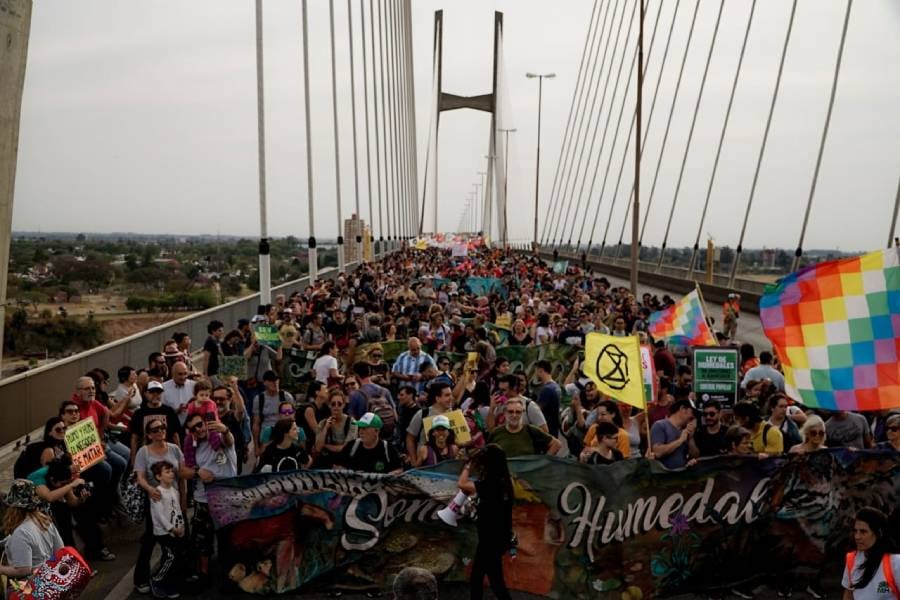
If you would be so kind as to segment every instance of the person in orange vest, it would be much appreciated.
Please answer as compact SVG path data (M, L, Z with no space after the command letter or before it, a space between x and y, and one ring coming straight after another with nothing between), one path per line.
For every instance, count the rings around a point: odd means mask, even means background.
M889 525L887 515L876 509L867 506L857 513L853 527L853 539L856 550L846 554L846 564L842 578L843 600L863 600L887 598L900 598L896 579L900 573L900 554L892 554L889 539Z
M723 305L723 333L727 339L734 339L737 331L737 324L740 314L740 295L735 293L729 293L727 300Z

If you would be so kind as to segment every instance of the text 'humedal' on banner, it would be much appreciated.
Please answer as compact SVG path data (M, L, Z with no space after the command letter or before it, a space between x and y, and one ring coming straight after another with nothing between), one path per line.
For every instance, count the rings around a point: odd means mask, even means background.
M644 398L644 385L641 364L641 358L639 338L635 336L617 337L591 332L586 336L585 358L582 370L597 386L599 391L618 401L643 409L646 405Z

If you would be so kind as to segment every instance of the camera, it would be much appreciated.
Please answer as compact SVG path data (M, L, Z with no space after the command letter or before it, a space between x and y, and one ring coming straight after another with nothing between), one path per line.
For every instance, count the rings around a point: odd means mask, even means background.
M83 496L85 492L89 493L93 493L95 486L93 482L86 482L77 486L73 489L73 493L77 496Z

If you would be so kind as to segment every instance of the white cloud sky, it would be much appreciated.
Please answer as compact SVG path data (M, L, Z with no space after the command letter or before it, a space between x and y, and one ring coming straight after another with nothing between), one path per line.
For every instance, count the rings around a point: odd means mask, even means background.
M251 0L209 0L186 3L83 0L76 3L35 2L22 116L13 229L53 231L118 231L258 235L254 13ZM505 12L505 63L512 134L510 162L510 238L527 239L532 232L537 83L524 77L526 71L557 73L544 87L541 199L542 226L592 6L587 0L560 2L459 0L448 4L415 0L413 10L419 174L423 178L430 106L433 10L444 8L444 91L465 95L489 92L494 9ZM865 249L884 244L898 183L900 126L900 4L891 0L854 2L832 123L805 246ZM827 104L845 4L842 0L800 0L783 80L745 245L792 247L796 244ZM270 235L308 235L299 1L268 0L265 4L266 112ZM705 231L723 245L737 243L791 3L757 2L757 10ZM668 245L692 245L751 1L727 1ZM327 2L313 0L309 8L317 235L328 238L336 233L334 160ZM490 117L482 112L458 111L441 115L439 228L455 229L465 198L484 166ZM661 242L719 2L702 1L645 238L646 245ZM682 0L645 154L642 201L647 201L694 2ZM345 217L354 210L346 1L336 1L343 205ZM644 90L648 110L664 41L676 2L665 2ZM617 241L633 163L628 159L608 242ZM613 102L613 117L601 167L605 167L625 82ZM357 55L358 126L362 140L361 56ZM609 210L608 188L594 241L599 243ZM364 156L361 152L361 212L367 216ZM649 0L647 43L658 4ZM613 151L622 152L629 114ZM359 1L353 0L358 35Z

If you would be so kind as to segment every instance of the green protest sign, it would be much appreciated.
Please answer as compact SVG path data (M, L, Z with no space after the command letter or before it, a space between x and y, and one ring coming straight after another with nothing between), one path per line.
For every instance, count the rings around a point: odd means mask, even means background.
M269 347L275 349L279 348L281 344L281 338L277 327L272 325L257 325L254 329L258 342L261 344Z
M73 465L81 472L105 459L105 451L97 429L93 419L89 417L80 421L74 425L67 427L64 438L67 449L72 458Z
M725 408L732 408L737 399L738 393L738 371L739 357L737 349L729 348L708 348L694 347L693 352L693 388L697 399L702 403L712 400L716 400Z
M223 379L230 377L235 377L239 379L246 379L247 359L240 354L235 356L219 356L219 363L218 376Z
M308 352L296 348L292 348L284 351L283 359L281 369L281 381L282 389L295 394L304 389L308 379L307 377L314 362L308 358Z

